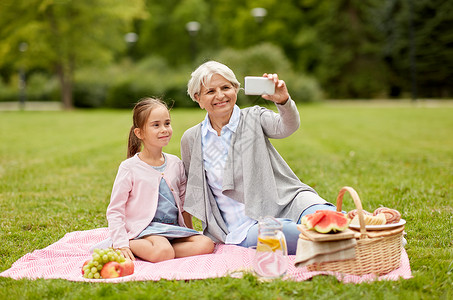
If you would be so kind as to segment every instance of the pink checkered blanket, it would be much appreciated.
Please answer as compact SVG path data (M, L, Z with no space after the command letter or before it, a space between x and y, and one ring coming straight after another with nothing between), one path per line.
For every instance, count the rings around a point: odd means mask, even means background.
M85 231L77 231L66 234L63 238L43 249L36 250L23 256L8 269L2 272L0 276L16 279L26 278L31 279L43 278L48 279L64 279L72 281L113 282L158 280L162 279L175 280L190 280L229 276L236 276L245 270L250 270L252 259L252 250L234 245L217 245L213 254L204 255L175 259L157 263L152 263L139 260L134 261L135 269L134 275L112 279L84 279L81 274L81 268L84 262L91 257L89 249L92 245L106 238L108 233L106 228L101 228ZM348 275L330 272L309 272L306 267L294 267L295 256L289 256L290 265L285 280L303 281L318 275L333 275L340 281L347 283L358 283L379 280L397 280L401 278L407 279L412 277L407 252L403 248L401 262L401 267L383 276L368 275L360 276Z

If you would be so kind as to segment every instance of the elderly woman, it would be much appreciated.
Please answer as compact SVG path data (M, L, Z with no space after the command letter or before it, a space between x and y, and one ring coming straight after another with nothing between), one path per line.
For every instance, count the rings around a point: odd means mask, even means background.
M192 74L188 86L188 95L208 113L203 121L185 132L181 141L181 154L186 173L188 177L184 209L202 222L204 234L218 242L248 247L257 244L258 221L261 217L270 216L278 218L283 224L283 231L286 237L289 254L295 254L299 232L296 227L302 216L323 209L336 210L335 206L325 201L309 186L301 182L270 142L268 138L286 138L298 129L300 122L299 114L295 102L291 99L284 81L279 79L276 73L262 75L275 83L275 91L274 95L261 95L264 99L274 102L279 113L257 106L241 109L236 105L237 95L240 85L232 70L219 62L209 61L198 67Z

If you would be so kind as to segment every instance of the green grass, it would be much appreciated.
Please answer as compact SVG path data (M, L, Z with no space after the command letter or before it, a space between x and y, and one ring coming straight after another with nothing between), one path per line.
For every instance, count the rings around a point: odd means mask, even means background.
M62 280L15 280L0 277L0 299L83 299L108 297L114 299L166 299L172 297L188 299L299 299L303 298L330 299L451 299L453 295L453 203L452 198L453 176L453 106L430 107L413 105L384 106L342 105L323 104L300 106L302 124L300 129L287 139L272 142L302 180L315 188L320 195L333 203L340 188L347 184L358 191L365 209L372 210L381 204L400 210L407 223L407 249L414 278L409 280L376 282L353 285L340 283L333 277L319 276L307 282L276 281L262 284L251 275L241 279L223 278L194 281L131 282L118 284L90 283L79 283ZM131 111L78 110L67 112L0 112L0 209L1 213L0 242L0 272L10 268L13 262L29 252L46 247L63 237L65 233L107 226L105 214L113 181L119 164L125 158L127 137L131 121ZM179 140L184 130L202 120L204 111L176 109L172 112L174 135L172 142L164 151L179 155ZM345 195L344 209L348 210L353 208L351 199Z

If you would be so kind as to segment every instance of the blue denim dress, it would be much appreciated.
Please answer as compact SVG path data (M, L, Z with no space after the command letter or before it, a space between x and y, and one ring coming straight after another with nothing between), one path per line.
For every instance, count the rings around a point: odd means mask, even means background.
M178 211L173 194L164 179L161 179L159 187L159 193L158 204L155 216L149 225L134 239L138 239L146 237L146 236L155 235L163 236L170 240L177 238L189 237L200 233L197 231L189 228L178 226ZM166 165L166 159L165 163L161 166L153 168L160 172L164 172Z

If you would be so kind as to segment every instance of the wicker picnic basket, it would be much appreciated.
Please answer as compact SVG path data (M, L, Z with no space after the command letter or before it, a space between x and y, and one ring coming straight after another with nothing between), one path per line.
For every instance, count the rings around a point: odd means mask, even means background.
M317 263L307 266L309 271L331 271L354 275L375 274L380 275L385 274L399 267L401 263L401 254L404 225L389 230L369 231L366 230L362 205L359 197L356 191L350 187L343 187L340 191L337 198L337 211L341 211L343 198L346 191L350 194L358 211L360 226L360 233L356 239L357 243L355 247L356 257L350 260L336 261Z

